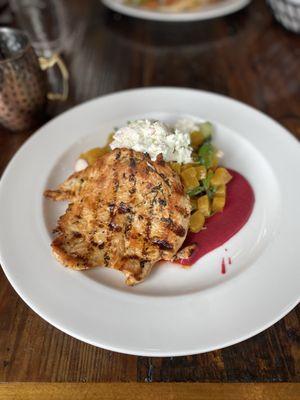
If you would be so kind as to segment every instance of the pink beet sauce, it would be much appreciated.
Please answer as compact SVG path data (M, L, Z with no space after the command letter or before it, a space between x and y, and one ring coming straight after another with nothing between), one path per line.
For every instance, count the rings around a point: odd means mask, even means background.
M197 246L190 258L181 260L179 261L183 265L191 265L203 256L222 245L238 232L247 222L252 212L255 200L253 189L247 180L240 174L233 170L228 170L233 177L233 178L227 186L227 191L226 204L224 210L207 219L205 226L207 228L197 233L193 233L189 232L183 246L190 245L196 242ZM222 264L222 273L225 273L225 261L223 266L223 259ZM231 258L229 263L231 265Z
M224 274L226 273L226 266L224 257L222 258L221 269L221 273Z

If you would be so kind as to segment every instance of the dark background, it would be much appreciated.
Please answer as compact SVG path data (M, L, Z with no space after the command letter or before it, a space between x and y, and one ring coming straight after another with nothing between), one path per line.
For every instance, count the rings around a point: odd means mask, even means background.
M100 95L134 87L159 86L177 86L197 88L223 94L242 101L259 109L275 119L300 139L300 37L287 31L274 20L270 11L263 0L254 0L249 7L233 15L209 21L186 23L166 23L150 22L129 18L109 11L97 0L90 1L68 0L65 4L68 15L69 34L63 45L63 51L70 73L71 92L67 102L51 104L45 120L76 104ZM271 328L253 338L234 346L205 354L185 357L157 358L128 356L100 349L71 338L45 322L25 305L12 288L1 270L0 275L0 381L147 381L254 382L299 381L300 372L299 319L299 306ZM32 132L11 133L0 127L0 173L20 146ZM8 14L1 23L15 25L15 20Z

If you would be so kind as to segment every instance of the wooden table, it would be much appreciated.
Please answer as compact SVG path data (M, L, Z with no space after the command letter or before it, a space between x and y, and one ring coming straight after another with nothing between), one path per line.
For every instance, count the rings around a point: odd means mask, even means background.
M71 34L65 43L64 54L67 61L71 77L71 93L67 103L52 105L49 114L53 116L76 104L100 95L129 88L145 86L181 86L203 89L227 95L251 105L268 114L300 138L300 37L288 32L275 22L264 1L256 0L246 9L231 16L210 21L181 24L156 23L132 19L111 12L103 7L98 0L87 2L79 0L68 0L67 6ZM100 349L74 339L46 323L27 306L14 291L1 271L0 273L0 381L9 382L213 382L299 382L300 372L299 337L299 307L266 331L244 342L225 349L195 356L159 358L128 356ZM0 133L0 173L11 158L30 133L10 133L1 128ZM280 391L277 386L272 391L274 398ZM292 397L297 393L288 386ZM207 392L214 393L212 388Z

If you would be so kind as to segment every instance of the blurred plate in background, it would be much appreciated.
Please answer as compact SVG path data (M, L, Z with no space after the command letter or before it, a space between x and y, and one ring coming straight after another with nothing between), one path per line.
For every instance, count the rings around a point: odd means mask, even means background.
M101 0L105 5L111 9L120 13L133 17L159 21L174 22L179 22L200 20L204 20L224 16L235 12L243 8L250 3L251 0L222 0L215 3L199 7L189 11L172 12L168 11L150 10L140 7L136 7L125 4L125 0Z

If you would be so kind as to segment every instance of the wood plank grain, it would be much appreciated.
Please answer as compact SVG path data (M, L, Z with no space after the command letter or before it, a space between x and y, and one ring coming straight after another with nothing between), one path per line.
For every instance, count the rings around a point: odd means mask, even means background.
M0 275L0 308L2 312L0 322L0 381L54 381L58 382L67 381L85 382L90 381L136 381L136 357L107 351L97 348L74 339L51 326L35 314L14 292L1 270Z
M65 44L64 55L70 71L70 96L67 102L49 104L48 115L52 117L76 104L100 95L120 90L141 86L163 85L192 87L224 94L245 102L265 112L289 129L296 137L300 138L300 37L283 29L274 19L263 1L254 0L250 6L237 14L213 20L183 24L167 24L128 18L109 11L96 0L87 3L80 0L67 0L70 33ZM300 310L299 306L271 328L255 337L237 345L218 351L188 357L158 358L128 356L93 347L70 337L49 325L28 308L14 291L1 270L0 275L0 381L13 382L21 381L74 382L172 382L300 382L299 328ZM13 155L32 132L12 133L0 128L0 175Z
M129 400L133 399L140 400L156 400L161 397L165 400L219 400L223 399L230 400L298 400L300 395L300 384L290 384L286 383L276 384L199 384L195 383L191 384L181 384L177 383L169 384L159 384L115 383L59 384L50 384L42 383L38 384L22 383L14 384L0 384L0 400L34 400L38 399L49 400L72 400L87 399L91 400L101 398L101 400Z
M184 357L170 357L162 359L143 357L138 358L138 380L148 382L166 382L170 380L180 382L250 382L299 381L299 365L300 361L299 352L299 322L300 312L299 308L289 314L275 325L259 335L239 344L221 350L199 355Z

